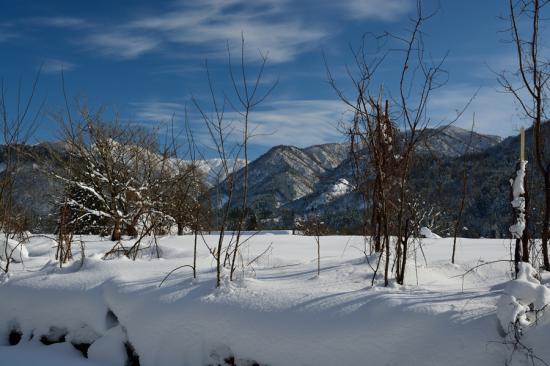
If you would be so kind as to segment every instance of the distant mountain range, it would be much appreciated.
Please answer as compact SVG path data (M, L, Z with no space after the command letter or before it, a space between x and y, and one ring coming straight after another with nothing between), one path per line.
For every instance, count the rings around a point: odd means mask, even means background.
M356 224L360 220L362 200L353 188L353 173L348 144L338 143L332 143L302 148L281 145L274 147L254 161L249 164L249 180L248 201L266 225L280 225L285 228L291 225L292 217L314 212L322 215L337 228ZM460 159L468 148L468 154L473 156L500 144L502 139L498 136L484 135L451 126L428 130L418 149L419 160L427 162L428 167L422 167L425 171L415 170L412 181L428 185L419 189L425 193L436 186L435 182L424 182L422 176L433 176L439 165ZM242 182L243 171L237 171L235 177L237 182ZM241 185L237 184L234 193L238 197L242 195ZM458 192L448 192L452 197L449 201L456 199ZM223 182L216 191L224 192L225 185ZM484 231L482 235L490 235Z
M464 216L465 235L490 237L507 235L509 205L508 201L509 179L515 170L519 142L518 137L511 137L504 140L497 136L479 134L455 127L445 127L429 131L419 148L411 183L421 199L443 211L442 219L452 220L461 198L463 170L467 169L469 176L467 201ZM360 219L362 202L353 188L353 177L348 145L343 143L331 143L303 148L282 145L274 147L248 165L249 173L249 192L248 201L256 214L260 225L266 228L289 227L293 217L314 211L322 213L337 229L352 226ZM29 213L33 220L33 226L36 231L51 230L53 199L61 193L61 186L43 171L51 148L62 148L52 143L25 147L29 153L23 156L17 185L18 201ZM206 175L213 192L225 192L220 160L215 159L199 162ZM233 172L236 183L235 196L242 195L242 183L243 169ZM0 165L5 161L0 148ZM528 135L527 144L529 149L531 141ZM243 160L236 164L242 166Z

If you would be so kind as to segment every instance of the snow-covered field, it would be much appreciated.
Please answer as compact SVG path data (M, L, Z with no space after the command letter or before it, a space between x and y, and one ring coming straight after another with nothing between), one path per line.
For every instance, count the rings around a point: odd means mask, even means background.
M28 245L29 257L23 264L14 264L9 276L0 277L0 365L125 365L129 344L134 348L142 366L231 364L233 355L236 365L503 365L512 356L512 347L504 344L503 331L496 314L496 305L510 276L510 263L499 262L482 266L462 277L468 269L485 262L509 258L510 240L486 239L459 239L456 265L449 264L453 239L423 239L425 258L420 251L409 259L405 286L384 287L380 276L371 287L374 262L366 263L362 237L330 236L321 238L321 276L316 276L316 244L312 237L294 236L283 231L249 236L242 250L244 269L239 270L239 278L231 283L225 275L221 288L215 289L215 264L204 243L199 238L198 278L194 281L190 268L185 267L175 272L159 287L167 273L178 266L192 264L193 236L159 238L161 258L142 257L134 261L124 258L103 260L102 256L114 243L95 237L81 237L85 244L85 260L81 263L79 250L75 249L75 260L61 269L54 260L54 242L43 236L34 236ZM22 339L15 347L7 344L11 330L21 331ZM91 344L86 359L71 344ZM64 336L66 342L46 346L39 340L54 341ZM218 236L204 236L212 247ZM524 360L516 354L514 363Z

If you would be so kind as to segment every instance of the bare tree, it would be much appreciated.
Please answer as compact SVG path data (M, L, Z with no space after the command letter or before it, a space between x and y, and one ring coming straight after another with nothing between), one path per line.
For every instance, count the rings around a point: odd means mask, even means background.
M469 177L467 164L468 156L469 151L472 144L474 128L475 124L475 114L474 114L468 142L462 156L462 187L461 198L458 209L455 222L453 233L453 243L451 259L451 263L454 264L455 262L456 247L457 243L457 238L461 230L463 219L463 214L465 207L467 196L468 179Z
M534 141L534 158L536 167L544 182L544 203L541 235L543 264L546 271L550 270L550 263L548 251L548 246L550 238L550 156L547 149L549 143L546 122L548 118L546 114L548 99L550 72L550 61L545 54L544 43L545 38L541 31L541 23L545 18L545 13L549 0L508 0L508 7L509 13L507 19L510 25L509 31L511 36L512 43L515 48L517 60L517 69L510 73L502 72L498 79L504 90L512 94L519 105L525 117L531 121Z
M296 229L300 231L304 235L309 236L313 236L315 240L317 251L317 256L316 260L317 264L317 276L321 275L320 274L321 268L321 236L328 234L328 229L324 222L318 213L316 213L300 218L298 218L295 222Z
M2 236L0 246L1 250L0 257L0 270L7 273L12 262L20 259L22 251L22 233L24 229L25 217L23 208L15 202L15 188L18 172L21 162L21 146L28 142L37 127L38 119L42 112L43 102L39 105L35 105L34 101L36 96L40 73L40 69L32 83L28 98L23 97L23 89L20 82L17 90L14 107L10 108L6 88L2 79L0 87L0 120L2 131L2 152L4 163L3 171L0 176L0 232Z
M197 99L193 98L193 103L201 115L203 121L208 130L211 139L221 163L221 171L225 179L223 183L220 178L222 176L218 173L218 182L217 187L224 183L227 194L224 199L223 193L219 189L215 195L216 200L215 205L219 213L215 223L219 232L217 246L210 251L216 262L216 287L219 287L221 283L222 261L222 253L225 234L227 227L228 218L233 196L234 181L231 173L238 163L238 153L233 149L228 149L226 145L226 140L230 125L225 119L226 100L221 105L215 94L213 82L211 78L210 70L206 61L205 64L213 112L211 116L200 104Z
M182 236L185 230L192 230L197 224L197 219L201 220L201 213L197 211L201 208L201 201L207 194L207 189L204 183L204 174L200 169L196 162L179 161L175 163L173 176L165 182L171 186L164 190L165 197L162 197L166 207L162 210L173 218L177 227L177 235Z
M61 267L72 258L72 244L74 231L70 224L71 217L70 213L70 208L68 203L68 199L69 198L65 197L64 201L59 213L59 220L57 230L57 247L56 252L55 259L59 261L60 268Z
M239 104L233 107L241 116L243 120L242 147L244 162L242 181L242 191L241 208L236 230L236 237L234 245L232 249L233 253L233 257L231 261L230 278L232 280L235 272L237 256L241 239L241 234L248 210L248 177L249 173L248 164L248 146L251 135L250 128L250 115L252 111L266 99L276 86L276 82L265 90L260 90L260 86L263 76L268 57L260 52L261 63L258 72L252 80L249 80L247 74L247 67L245 61L245 44L244 35L241 35L241 49L239 70L240 76L240 80L236 76L233 69L230 47L227 47L229 70L236 97Z
M223 99L217 98L207 61L206 66L211 103L212 114L208 113L194 97L193 102L200 113L202 119L208 130L216 152L221 163L221 170L224 181L218 183L216 187L224 186L224 190L216 193L216 207L220 211L217 223L219 234L217 247L213 252L216 261L217 275L216 287L220 287L222 267L229 264L230 280L233 280L241 242L241 236L248 210L248 155L249 141L252 135L250 124L251 113L256 108L266 99L275 87L275 83L264 90L262 83L265 68L268 59L267 55L260 53L260 65L254 77L249 76L246 61L244 35L241 39L239 73L235 72L229 44L227 47L229 74L234 92L232 98L225 94ZM230 212L235 205L240 208L239 214L235 230L228 245L224 249L224 240L229 221ZM241 138L236 139L240 142L236 144L228 144L229 136L239 127L227 117L228 108L240 117ZM235 196L236 184L242 184L242 190L239 197ZM244 158L244 167L237 172L241 156ZM225 252L225 258L222 265L222 252Z
M424 14L421 0L416 2L416 15L411 21L411 30L404 36L385 33L380 36L365 35L361 47L353 52L355 71L348 69L348 74L357 95L352 99L348 98L336 82L327 66L328 80L339 97L354 113L353 124L346 130L351 142L351 154L360 180L355 185L361 189L372 188L362 194L371 203L365 206L372 214L365 213L365 218L370 217L370 229L375 249L380 254L379 261L384 257L384 283L388 286L391 257L393 252L396 279L401 285L404 281L406 260L411 234L411 214L410 207L411 189L409 179L418 146L429 134L430 119L428 115L428 105L433 92L445 84L447 74L442 67L445 57L435 62L428 58L424 47L422 27L436 13ZM399 78L393 95L384 90L377 74L379 69L390 55L400 58ZM378 46L374 53L369 52L370 40Z

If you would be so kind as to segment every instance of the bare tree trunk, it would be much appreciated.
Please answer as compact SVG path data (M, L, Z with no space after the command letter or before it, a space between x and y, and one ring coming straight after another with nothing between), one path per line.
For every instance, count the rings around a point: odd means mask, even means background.
M398 273L396 277L397 283L403 285L404 285L405 273L406 269L407 253L409 237L409 228L410 222L408 219L405 224L405 236L402 240L402 255L401 266L399 269L399 263L397 264L398 266Z
M525 227L524 234L521 239L522 250L521 251L522 255L521 259L523 262L530 263L530 251L529 244L531 237L529 228L530 218L529 210L530 206L529 188L527 184L527 173L524 179L525 195L524 193L525 203L525 220L526 224Z
M249 178L248 155L248 143L250 138L249 129L249 120L252 110L267 98L277 84L275 83L268 88L264 95L257 95L258 85L261 83L265 66L267 62L267 56L261 55L262 62L259 70L251 86L247 78L247 72L245 62L245 43L244 36L241 35L241 62L240 67L242 87L240 91L235 79L231 62L231 55L228 48L230 74L234 89L239 100L240 106L243 110L241 114L243 118L243 133L242 146L244 155L243 182L243 196L241 202L241 211L238 221L236 239L231 262L230 279L233 280L234 273L241 239L241 234L248 210L248 183Z
M547 14L542 14L543 9L548 5L547 1L533 0L518 1L509 0L508 4L511 38L515 48L518 63L517 70L510 74L500 73L499 82L503 88L514 96L525 116L532 121L534 144L534 157L539 174L544 180L544 192L545 200L543 212L541 236L542 248L542 257L545 270L550 271L550 263L548 249L548 242L550 238L550 165L549 158L545 149L548 145L542 131L543 121L548 119L546 114L547 106L547 96L550 89L550 63L545 52L540 52L545 46L543 38L541 41L540 21L548 19ZM522 246L528 250L528 243L523 241ZM528 258L523 252L522 259Z
M382 251L382 245L381 240L382 236L382 224L381 219L379 215L376 216L375 236L374 234L375 244L375 252L377 252L377 253Z
M198 228L195 228L194 233L194 239L193 258L193 278L197 279L196 278L197 258L197 246L198 232Z
M454 265L455 261L457 238L461 230L463 214L467 195L468 172L467 165L467 155L471 147L472 143L475 124L475 112L472 121L472 125L470 130L470 134L468 144L464 151L462 165L463 173L462 182L462 192L461 199L453 233L453 247L452 252L451 263Z
M403 242L403 255L402 266L400 274L401 274L400 283L402 285L404 285L405 277L406 266L407 258L408 242L409 238L407 236Z
M385 258L384 279L384 286L388 287L389 281L389 273L390 253L390 239L387 230L387 223L385 223L384 243L385 249Z
M545 207L543 220L542 235L542 246L543 260L544 266L546 270L550 270L550 265L548 249L548 244L550 237L550 175L546 174L544 178L545 190Z
M467 174L466 167L464 166L463 174L462 187L462 195L460 203L459 209L455 223L453 235L453 244L451 262L453 265L455 262L456 249L457 239L460 229L461 224L462 226L462 218L466 200L468 175Z
M55 259L59 261L60 268L62 268L63 264L72 258L72 233L68 227L67 223L69 216L69 207L67 202L67 198L65 198L63 206L61 209L58 228L58 233L57 248L56 252Z
M125 229L127 235L134 238L138 236L138 231L136 228L137 225L133 224L131 225L127 225L126 230Z
M111 237L111 241L117 241L121 240L121 222L120 218L116 218L114 222L114 225Z
M320 242L320 237L318 233L316 237L317 247L317 276L320 276L320 266L321 268L320 259L320 247L321 249Z

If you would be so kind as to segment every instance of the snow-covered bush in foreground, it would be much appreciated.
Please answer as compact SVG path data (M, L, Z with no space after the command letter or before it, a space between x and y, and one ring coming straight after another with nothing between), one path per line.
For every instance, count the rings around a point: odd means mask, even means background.
M540 332L546 341L550 332L550 311L545 311L550 302L550 289L541 283L537 278L537 273L529 263L520 262L517 279L510 281L505 288L497 304L497 315L500 325L506 334L506 342L513 345L514 351L518 351L531 361L549 359L541 354L549 347L540 347Z

